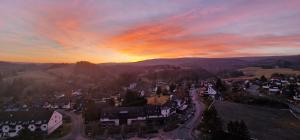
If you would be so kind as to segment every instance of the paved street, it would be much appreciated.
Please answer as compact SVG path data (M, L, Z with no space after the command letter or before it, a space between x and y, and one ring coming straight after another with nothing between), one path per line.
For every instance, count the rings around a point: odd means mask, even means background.
M81 115L73 113L74 112L64 112L65 114L70 116L72 121L72 125L71 132L69 134L62 138L58 139L59 140L87 140L87 138L83 137L84 130L83 121Z
M188 121L177 129L173 131L162 134L162 138L163 137L167 139L180 139L189 140L193 140L196 139L192 136L192 132L194 128L196 128L199 123L201 119L202 113L204 109L204 104L201 102L200 101L199 96L196 89L194 89L190 91L192 96L193 103L195 104L195 115Z

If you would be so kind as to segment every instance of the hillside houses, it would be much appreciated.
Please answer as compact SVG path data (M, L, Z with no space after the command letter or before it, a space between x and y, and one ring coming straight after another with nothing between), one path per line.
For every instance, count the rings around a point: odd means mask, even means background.
M268 80L263 82L261 80L260 85L264 92L266 92L269 94L280 94L288 96L293 96L298 94L299 90L299 86L298 84L299 80L297 77L291 76L284 76L284 75L280 77L272 77Z
M4 138L13 137L17 136L19 131L26 128L33 132L37 132L43 134L50 134L60 127L63 123L62 118L63 120L62 114L56 111L44 110L35 110L33 111L24 111L4 112L0 112L0 139Z

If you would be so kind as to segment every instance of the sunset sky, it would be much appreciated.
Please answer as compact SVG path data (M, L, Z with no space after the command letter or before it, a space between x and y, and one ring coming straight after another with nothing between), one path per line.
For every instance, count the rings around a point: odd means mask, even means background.
M229 57L252 56L287 55L300 54L300 0L0 0L0 60L5 61L34 62L74 62L83 60L97 63L108 62L120 62L137 61L146 59L157 58L200 57Z

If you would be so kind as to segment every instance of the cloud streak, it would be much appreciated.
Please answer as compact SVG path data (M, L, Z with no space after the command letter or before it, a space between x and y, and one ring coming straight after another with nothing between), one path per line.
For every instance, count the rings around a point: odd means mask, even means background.
M30 60L57 61L87 60L95 62L122 61L134 61L151 58L174 57L222 57L268 55L283 55L296 54L300 52L300 31L297 23L300 23L300 19L296 18L300 13L300 2L296 0L234 0L225 2L220 0L212 1L204 1L192 0L180 1L158 0L129 0L111 1L75 0L71 2L59 1L40 1L30 0L26 2L15 0L4 0L0 7L0 43L3 44L0 49L0 59L7 60L14 58ZM53 59L53 54L47 54L47 49L57 53L60 59ZM32 57L32 53L45 55Z

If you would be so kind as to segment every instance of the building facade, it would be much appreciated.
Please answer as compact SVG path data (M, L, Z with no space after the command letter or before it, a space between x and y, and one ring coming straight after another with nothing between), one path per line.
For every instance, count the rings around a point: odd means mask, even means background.
M50 134L60 127L63 123L62 118L63 118L62 114L56 111L45 110L42 110L38 111L26 111L6 112L0 112L0 138L5 138L14 137L18 135L18 134L21 130L26 128L33 132L35 132L43 134Z
M140 122L144 122L148 120L153 120L160 119L160 120L168 117L174 113L171 108L167 107L157 106L145 106L141 107L116 107L103 109L101 113L100 122L102 126L112 126L127 125L131 125Z

